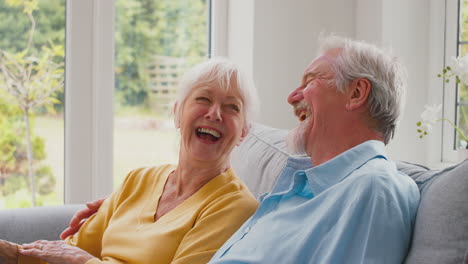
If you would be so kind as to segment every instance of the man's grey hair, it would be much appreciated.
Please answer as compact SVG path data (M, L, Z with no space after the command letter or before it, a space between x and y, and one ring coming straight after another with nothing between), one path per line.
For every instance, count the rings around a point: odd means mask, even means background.
M387 144L394 135L396 126L400 116L403 111L406 89L406 70L397 58L390 55L390 52L385 53L374 45L358 41L348 39L332 35L320 38L320 54L332 49L342 49L335 62L332 66L335 72L335 81L338 91L345 92L351 81L360 78L364 78L369 80L372 85L367 104L369 111L370 117L376 121L377 125L375 129L384 134L384 143Z

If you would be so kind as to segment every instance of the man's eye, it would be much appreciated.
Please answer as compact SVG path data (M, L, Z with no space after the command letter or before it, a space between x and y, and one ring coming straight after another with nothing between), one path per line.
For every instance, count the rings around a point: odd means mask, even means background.
M304 84L304 87L308 86L314 79L310 78L311 79L307 79Z

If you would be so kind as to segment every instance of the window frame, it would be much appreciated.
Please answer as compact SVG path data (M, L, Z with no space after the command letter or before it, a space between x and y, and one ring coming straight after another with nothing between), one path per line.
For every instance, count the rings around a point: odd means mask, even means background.
M65 98L65 177L64 181L65 195L64 200L66 204L81 203L110 195L113 188L113 165L114 83L114 34L115 0L68 0L66 4L66 61ZM227 0L220 0L212 1L208 0L210 11L210 22L209 39L211 56L225 56L227 52L227 27L228 5Z
M77 1L67 0L66 46L65 111L65 203L81 203L108 195L112 190L113 165L112 161L113 149L113 119L114 61L114 1L110 0L83 0Z
M445 38L444 57L444 66L439 68L439 73L441 72L442 68L450 64L450 59L457 56L458 52L459 12L459 0L445 0L445 29L444 34ZM441 158L441 162L454 163L458 162L458 152L456 149L456 130L447 122L443 121L443 124L441 134L441 139L443 148ZM443 90L443 110L442 117L456 122L457 114L457 86L454 80L451 80L448 84L443 80L442 84Z

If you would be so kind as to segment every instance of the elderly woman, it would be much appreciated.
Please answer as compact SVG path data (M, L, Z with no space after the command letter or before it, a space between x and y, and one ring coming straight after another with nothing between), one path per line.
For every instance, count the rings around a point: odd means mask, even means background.
M78 233L68 237L65 241L39 241L19 247L19 255L15 246L4 241L0 242L0 256L15 262L18 256L18 263L37 263L39 259L47 262L60 264L67 263L191 263L207 263L220 246L252 215L257 206L257 202L245 186L230 167L230 154L233 148L241 142L248 132L256 93L251 81L232 63L223 59L213 59L197 66L186 74L181 84L179 96L174 108L176 127L180 129L181 139L178 165L166 165L155 167L137 169L130 172L119 189L114 192L104 203L96 214L86 221Z

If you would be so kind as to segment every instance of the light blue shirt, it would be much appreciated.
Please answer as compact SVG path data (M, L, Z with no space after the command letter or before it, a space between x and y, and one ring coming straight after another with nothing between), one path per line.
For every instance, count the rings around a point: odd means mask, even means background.
M217 251L210 263L262 263L266 264L277 263L281 264L322 263L402 263L408 251L420 195L417 186L411 178L397 171L395 164L387 160L384 143L378 141L367 141L316 167L311 168L310 159L290 158L285 167L272 192L262 197L260 206L253 216Z

